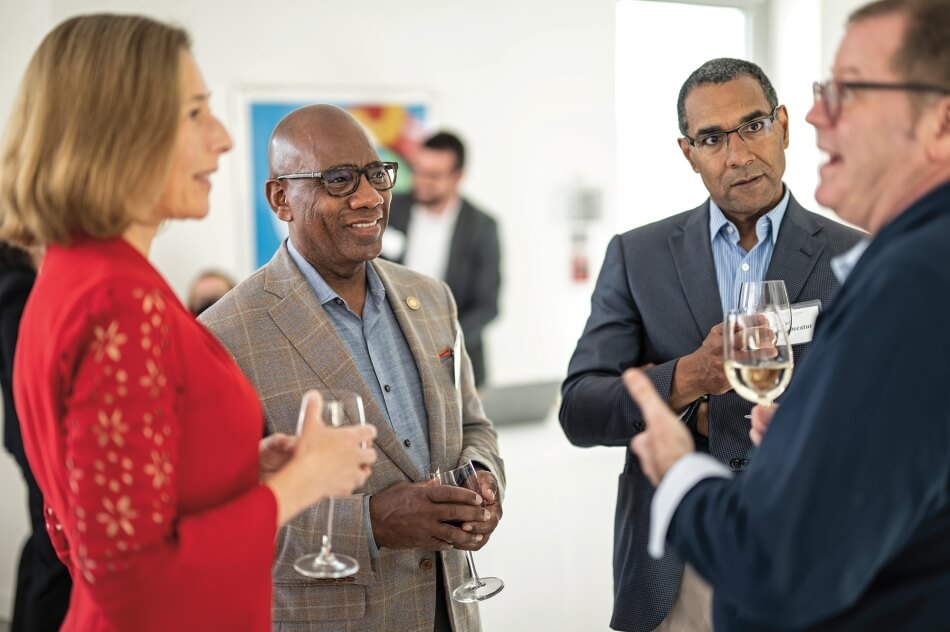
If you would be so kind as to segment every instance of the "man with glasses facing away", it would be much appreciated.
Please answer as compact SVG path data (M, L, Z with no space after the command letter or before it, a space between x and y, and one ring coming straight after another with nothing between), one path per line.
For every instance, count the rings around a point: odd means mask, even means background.
M326 502L313 507L280 531L274 568L273 628L283 632L323 630L468 632L480 629L477 606L456 603L446 596L468 576L462 551L482 548L500 520L504 472L492 423L486 419L475 389L471 366L463 346L454 344L459 327L453 298L445 284L377 258L387 223L397 164L381 162L366 132L351 115L334 106L316 105L295 110L279 122L272 135L269 148L270 179L266 180L265 194L276 216L289 224L289 236L268 263L203 313L200 319L217 335L258 390L265 408L267 431L292 433L302 394L310 388L355 391L363 397L367 422L376 425L379 459L366 486L352 496L336 500L333 524L333 551L355 557L361 566L356 576L339 580L311 580L295 573L294 560L317 551L327 523ZM449 470L463 455L479 467L480 495L464 489L428 484L430 463Z
M732 392L723 368L722 327L723 312L736 306L742 281L784 279L791 303L820 299L826 309L839 287L830 269L830 258L845 252L861 239L861 233L803 209L782 181L788 142L788 114L760 67L739 59L713 59L696 69L683 84L678 97L679 145L690 166L702 179L710 198L696 208L615 237L609 245L591 301L591 314L572 358L563 388L560 422L569 440L576 445L625 446L644 426L643 415L624 390L620 376L629 367L648 366L646 374L672 408L679 413L699 448L733 471L745 469L751 447L749 414L751 405ZM660 561L646 554L652 488L637 458L629 452L619 482L614 541L614 607L611 628L628 631L710 630L709 588L673 549ZM797 345L796 360L802 359L806 345Z
M646 414L646 429L631 444L651 482L659 485L652 504L650 552L661 556L665 541L710 582L714 590L714 622L717 631L877 631L928 632L950 629L950 405L947 401L950 293L947 247L950 242L950 4L945 0L878 0L853 12L835 59L831 80L815 85L816 102L806 118L817 130L817 144L828 156L821 170L816 199L873 236L833 263L834 272L845 281L833 307L820 319L809 355L777 410L755 409L756 439L766 432L749 470L740 477L693 449L691 438L640 371L630 370L623 379Z

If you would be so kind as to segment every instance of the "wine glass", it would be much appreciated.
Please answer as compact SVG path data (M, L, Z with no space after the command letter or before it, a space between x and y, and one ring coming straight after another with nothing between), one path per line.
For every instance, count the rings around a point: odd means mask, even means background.
M781 318L786 331L790 331L792 323L792 310L784 280L766 280L764 281L747 281L742 283L740 287L738 309L747 312L759 312L770 309L778 313Z
M467 562L472 578L452 592L452 598L456 601L462 603L471 603L485 600L499 593L504 587L504 583L501 579L494 577L479 577L474 564L472 551L465 551ZM435 464L430 467L430 477L441 484L467 488L476 493L480 493L478 481L474 467L470 460L466 457L462 457L457 468L442 472ZM461 527L461 521L449 521L453 526Z
M332 545L332 529L334 509L334 498L330 497L328 501L327 526L319 553L305 555L295 560L294 567L299 574L312 578L329 579L346 577L356 574L360 567L358 561L352 557L334 553ZM319 390L323 400L323 418L324 422L335 427L351 424L365 425L365 416L362 398L356 393L345 391L335 391ZM304 409L302 405L297 433L300 434L304 417Z
M774 399L783 393L791 378L793 367L793 355L784 321L775 310L769 309L756 311L736 309L726 312L724 317L723 338L724 363L727 379L739 395L749 401L765 406L770 406Z

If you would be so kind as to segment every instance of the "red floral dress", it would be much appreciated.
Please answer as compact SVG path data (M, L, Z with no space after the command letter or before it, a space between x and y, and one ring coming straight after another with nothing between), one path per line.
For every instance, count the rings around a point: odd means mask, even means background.
M15 393L27 454L47 504L47 527L58 553L71 571L75 585L63 631L270 630L270 569L276 529L276 502L269 489L259 484L257 448L263 429L263 414L255 391L219 343L185 310L162 277L139 252L122 239L104 240L81 239L68 247L50 247L23 315L14 371Z

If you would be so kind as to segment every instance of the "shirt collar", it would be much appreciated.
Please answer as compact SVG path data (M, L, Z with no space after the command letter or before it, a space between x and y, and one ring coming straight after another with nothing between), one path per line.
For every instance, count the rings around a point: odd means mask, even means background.
M314 291L318 302L322 305L341 297L333 290L317 271L303 256L295 247L289 237L286 241L289 254ZM372 264L368 262L366 269L368 294L372 297L374 304L378 307L385 298L385 288Z
M777 240L782 221L790 199L790 190L785 186L783 196L779 203L757 221L756 231L761 240L763 230L769 230L773 247ZM738 232L733 224L723 213L714 200L710 198L709 202L710 216L710 240L712 241L723 231L726 226L732 226L734 230L735 241L738 241Z
M843 284L856 266L859 260L871 243L871 239L865 239L858 242L850 249L846 252L830 260L830 266L837 279L839 284Z

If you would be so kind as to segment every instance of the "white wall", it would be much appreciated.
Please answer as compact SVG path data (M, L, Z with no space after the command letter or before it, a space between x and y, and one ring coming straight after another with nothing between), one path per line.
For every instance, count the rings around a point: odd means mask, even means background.
M419 0L338 4L316 0L286 0L281 3L172 0L0 0L0 121L5 121L26 61L47 30L70 14L100 10L144 13L183 24L194 35L196 57L214 94L213 107L232 129L240 118L237 106L242 88L274 86L319 91L419 91L432 95L436 124L454 127L469 140L471 162L465 187L468 195L494 213L501 223L504 282L501 317L488 333L490 368L497 383L561 377L587 314L592 282L578 285L569 281L567 208L578 182L601 190L604 219L595 228L588 250L595 275L609 234L634 225L618 210L614 142L614 5L612 0L490 0L480 3ZM568 446L553 419L544 424L502 430L500 439L509 470L510 488L502 527L476 561L485 573L497 573L509 583L504 593L482 606L486 630L606 630L611 601L610 553L615 483L624 454L618 449L579 450ZM816 158L810 128L803 123L811 81L826 75L846 9L856 0L771 0L769 67L793 119L788 178L801 202L813 206ZM155 245L153 260L181 293L196 270L212 264L243 276L250 272L246 245L249 241L245 154L238 147L215 178L211 217L203 222L169 226ZM26 528L22 483L7 457L0 460L0 588L0 614L9 607L15 556ZM670 187L692 174L680 171L670 177Z

